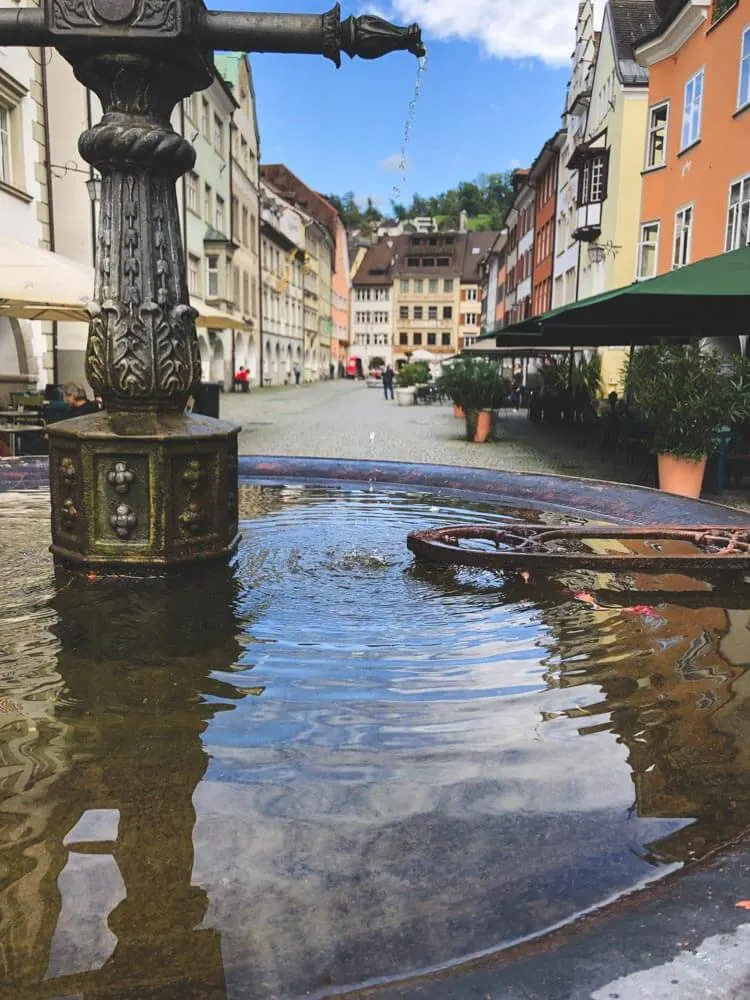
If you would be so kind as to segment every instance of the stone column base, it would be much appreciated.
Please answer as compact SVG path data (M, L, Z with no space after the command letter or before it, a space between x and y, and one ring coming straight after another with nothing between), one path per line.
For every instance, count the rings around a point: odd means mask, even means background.
M238 537L237 476L237 425L207 417L182 413L102 412L60 422L49 426L53 553L55 560L74 568L109 574L144 574L160 572L202 560L226 558L236 549Z

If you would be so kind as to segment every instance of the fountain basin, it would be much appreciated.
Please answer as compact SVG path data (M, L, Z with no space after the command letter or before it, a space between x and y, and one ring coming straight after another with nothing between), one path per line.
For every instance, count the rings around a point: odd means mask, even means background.
M119 584L55 578L46 551L43 463L16 461L0 465L8 496L2 499L4 566L0 623L5 709L0 735L7 761L3 810L9 822L0 933L9 939L10 980L20 996L51 980L62 996L93 989L130 997L158 987L197 997L317 996L460 965L546 933L701 858L739 834L750 821L744 730L746 597L698 581L688 600L666 592L644 607L630 580L604 603L594 579L578 576L528 586L487 572L416 567L404 546L408 529L456 520L743 524L742 513L635 488L565 479L428 466L246 457L240 461L242 542L231 573ZM22 559L28 567L26 584L17 578Z

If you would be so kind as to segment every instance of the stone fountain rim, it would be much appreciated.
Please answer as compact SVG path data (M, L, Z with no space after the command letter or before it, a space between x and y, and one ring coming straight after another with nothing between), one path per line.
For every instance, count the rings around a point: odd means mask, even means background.
M358 489L365 485L382 490L405 490L419 492L433 492L475 500L494 501L500 505L560 513L582 518L604 518L619 524L641 525L645 524L746 526L750 521L750 513L717 503L674 496L648 487L549 474L421 463L259 455L242 455L238 463L240 482L247 484L283 485L292 481L301 485ZM11 458L0 460L0 493L48 488L48 459L41 458Z

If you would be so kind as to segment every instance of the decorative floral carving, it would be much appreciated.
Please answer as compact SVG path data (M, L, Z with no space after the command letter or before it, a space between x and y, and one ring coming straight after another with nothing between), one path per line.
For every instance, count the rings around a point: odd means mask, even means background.
M85 368L87 379L97 395L102 395L106 385L106 327L100 304L90 301L87 307L90 316L89 325L89 334L87 346Z
M129 468L125 462L120 461L115 463L114 468L107 473L107 480L111 484L118 495L127 495L136 479L136 474L133 470Z
M183 473L182 478L191 494L196 491L205 479L205 471L201 465L200 461L196 459L191 459L186 463L186 467Z
M78 518L79 513L72 499L68 497L61 506L60 518L63 529L69 532L73 529Z
M110 523L116 535L122 539L128 539L138 524L138 520L137 516L127 504L120 504L115 508L115 512L110 517Z
M59 466L59 471L60 479L69 489L76 480L76 468L74 460L70 457L66 456L61 459Z
M178 521L182 530L186 533L193 536L199 536L205 532L208 521L208 517L197 502L191 502L187 506L183 513L179 515Z

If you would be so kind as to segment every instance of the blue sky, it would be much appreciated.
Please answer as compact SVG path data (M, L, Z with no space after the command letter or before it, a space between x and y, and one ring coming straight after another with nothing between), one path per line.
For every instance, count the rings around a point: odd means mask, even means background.
M559 126L574 34L577 0L443 0L376 0L374 4L343 5L342 16L369 10L402 24L419 19L428 51L428 63L410 131L407 176L392 167L399 157L417 76L417 59L406 53L394 53L373 62L344 58L340 71L322 57L261 54L251 55L257 97L262 162L284 162L314 189L341 194L352 189L359 198L370 196L385 211L396 187L407 204L413 193L435 194L482 172L502 171L530 163L542 144ZM334 0L274 0L261 6L270 11L323 12ZM247 10L243 0L226 0L211 5Z

